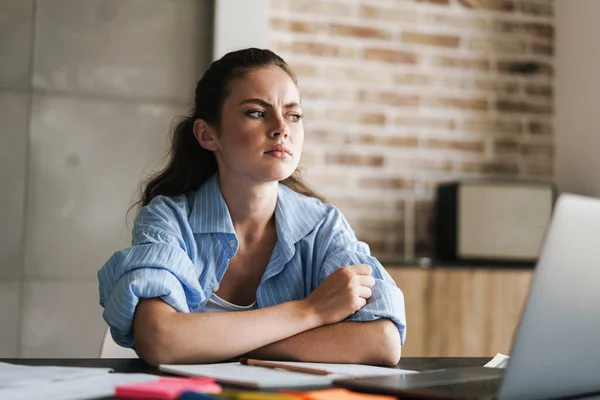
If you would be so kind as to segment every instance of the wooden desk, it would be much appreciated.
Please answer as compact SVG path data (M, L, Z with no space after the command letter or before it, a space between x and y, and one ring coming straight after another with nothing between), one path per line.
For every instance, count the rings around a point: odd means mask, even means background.
M407 318L407 338L403 351L403 356L410 357L491 357L499 352L507 354L527 296L533 271L531 269L439 268L426 269L415 267L397 267L389 266L385 268L404 293Z

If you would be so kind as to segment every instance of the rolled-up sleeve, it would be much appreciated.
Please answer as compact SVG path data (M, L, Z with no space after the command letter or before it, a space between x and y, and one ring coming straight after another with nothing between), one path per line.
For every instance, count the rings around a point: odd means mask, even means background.
M133 243L132 247L116 252L98 272L100 304L104 308L103 317L108 324L115 343L125 347L133 347L132 325L134 312L140 299L145 298L159 297L178 311L183 312L193 311L205 298L199 282L197 269L192 260L193 245L188 238L193 236L188 230L185 210L179 210L170 198L158 198L142 209L135 222L133 232Z
M372 290L373 294L368 300L366 305L347 319L347 321L371 321L383 318L387 318L394 322L400 333L402 346L404 344L406 335L406 321L404 297L402 292L391 277L376 258L370 255L370 250L367 244L358 240L349 224L339 210L333 209L329 214L321 227L320 242L320 248L325 249L325 255L319 276L320 283L337 269L344 266L360 264L369 264L372 268L372 274L375 279L375 284Z

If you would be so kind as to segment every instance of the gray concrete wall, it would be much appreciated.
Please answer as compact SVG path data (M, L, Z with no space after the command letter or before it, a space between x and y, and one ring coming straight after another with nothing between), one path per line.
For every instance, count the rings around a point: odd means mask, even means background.
M167 139L172 119L185 111L191 103L195 83L212 59L213 33L213 2L192 0L0 0L0 172L2 179L0 194L0 357L96 357L105 327L99 304L96 272L115 250L128 246L131 229L125 225L125 215L141 179L159 165L167 147Z
M555 88L556 92L555 141L556 154L555 175L558 186L561 191L600 197L600 135L598 121L600 113L600 46L598 40L600 33L600 0L579 0L575 1L557 0L555 4L556 18L556 65Z

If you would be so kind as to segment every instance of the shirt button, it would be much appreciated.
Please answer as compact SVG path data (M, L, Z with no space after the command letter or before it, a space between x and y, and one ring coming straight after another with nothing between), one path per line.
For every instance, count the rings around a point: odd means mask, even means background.
M218 283L214 286L213 291L214 293L215 291L215 293L219 290L220 286Z
M231 247L235 247L236 243L235 240L230 240L229 243Z

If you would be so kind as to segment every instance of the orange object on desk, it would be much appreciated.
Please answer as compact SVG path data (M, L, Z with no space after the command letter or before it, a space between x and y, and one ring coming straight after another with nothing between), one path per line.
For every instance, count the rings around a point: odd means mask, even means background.
M295 400L397 400L396 396L391 396L372 394L368 394L355 392L345 389L340 388L338 389L328 389L305 392L287 391L283 391L279 392L297 399Z
M117 386L115 390L115 397L119 398L157 400L176 400L178 396L187 391L192 391L202 393L215 394L221 392L221 386L217 384L213 378L204 377L194 378L162 377L155 381L123 385Z

